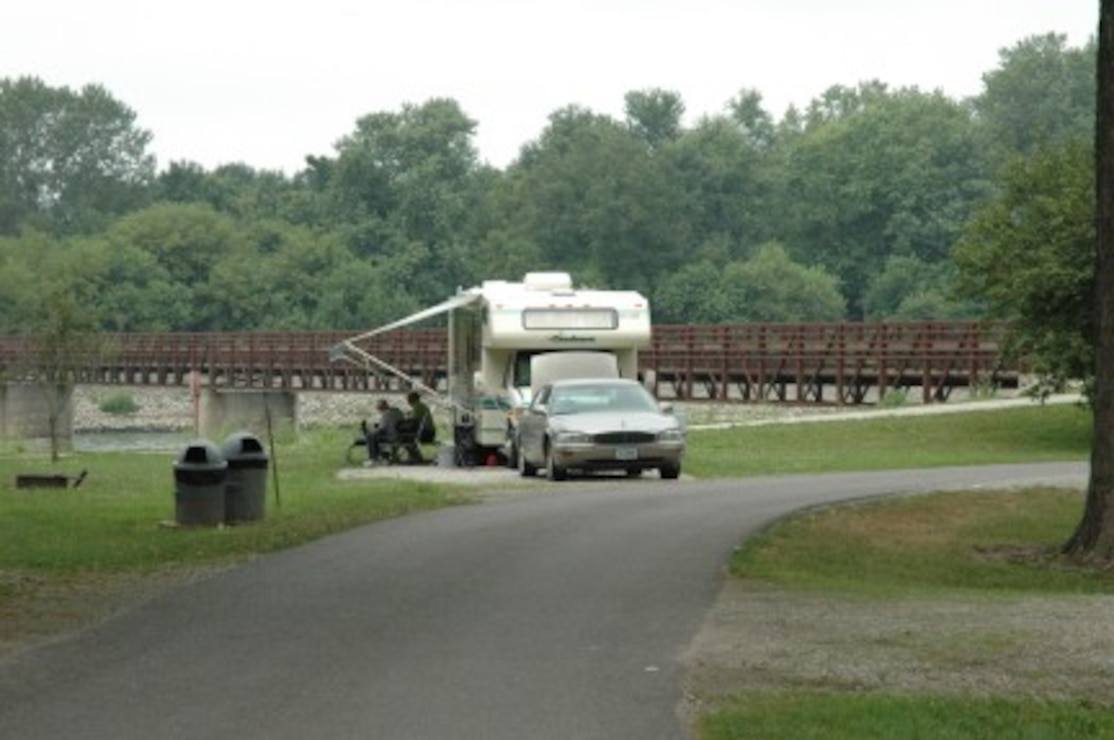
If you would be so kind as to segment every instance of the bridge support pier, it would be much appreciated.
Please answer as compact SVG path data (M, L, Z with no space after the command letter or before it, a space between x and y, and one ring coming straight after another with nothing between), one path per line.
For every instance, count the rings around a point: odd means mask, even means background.
M74 412L72 393L61 393L52 385L30 382L0 383L0 439L50 439L50 416L55 415L56 434L62 448L72 447Z
M199 421L200 433L209 438L220 438L233 431L246 430L261 435L267 431L268 414L273 428L297 429L297 395L295 391L203 388L200 392Z

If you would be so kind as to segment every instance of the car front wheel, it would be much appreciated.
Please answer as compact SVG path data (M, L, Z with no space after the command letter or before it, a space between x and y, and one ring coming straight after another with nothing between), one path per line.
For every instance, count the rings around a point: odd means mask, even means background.
M676 464L667 464L660 467L659 471L661 479L674 480L679 477L681 470L680 463Z
M552 448L551 446L547 446L546 463L547 478L552 481L564 481L567 477L567 471L562 467L556 464Z

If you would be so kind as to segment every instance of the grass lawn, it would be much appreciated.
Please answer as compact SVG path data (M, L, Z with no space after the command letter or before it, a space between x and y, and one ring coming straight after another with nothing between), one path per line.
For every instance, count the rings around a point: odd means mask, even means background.
M772 696L740 697L734 706L706 719L702 728L701 740L735 740L792 738L796 740L914 740L1082 740L1114 737L1114 713L1100 708L1064 702L1000 699L970 700L926 696L777 694Z
M780 522L766 532L745 542L731 560L731 572L736 576L767 581L794 588L830 591L872 598L905 598L974 591L985 593L1114 593L1114 572L1071 566L1060 558L1057 547L1066 541L1081 516L1083 499L1080 491L1032 486L1032 489L952 492L873 500L807 511Z
M700 478L746 476L785 473L812 473L1088 459L1092 418L1089 411L1073 405L1034 405L1030 407L931 416L889 417L863 421L823 421L690 432L685 464L686 471Z
M102 452L67 456L54 471L44 455L29 455L12 449L0 456L0 573L15 571L41 578L57 573L106 570L150 570L176 566L221 563L284 548L387 517L460 503L465 497L448 487L419 482L387 480L346 481L336 477L351 433L321 429L277 442L264 521L238 527L169 529L165 523L174 521L174 452ZM90 472L80 487L67 489L14 489L14 479L18 473L63 472L72 476L84 468ZM0 578L0 601L4 592L4 579ZM276 470L279 498L274 497Z

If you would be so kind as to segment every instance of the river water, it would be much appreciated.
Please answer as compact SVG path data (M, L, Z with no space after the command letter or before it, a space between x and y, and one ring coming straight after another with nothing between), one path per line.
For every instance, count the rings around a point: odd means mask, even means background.
M96 432L75 432L73 436L74 451L85 452L130 451L148 452L177 451L182 449L197 438L192 432L182 431L100 431Z

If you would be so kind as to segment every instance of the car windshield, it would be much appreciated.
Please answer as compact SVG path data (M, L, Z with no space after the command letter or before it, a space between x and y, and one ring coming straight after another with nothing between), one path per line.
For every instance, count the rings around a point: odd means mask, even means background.
M579 385L564 387L555 387L551 395L550 406L551 413L556 415L603 412L658 412L658 407L652 396L641 387L634 385L609 385Z

